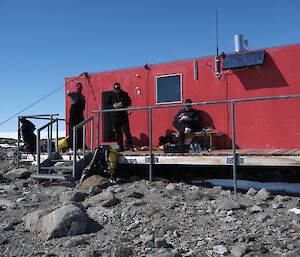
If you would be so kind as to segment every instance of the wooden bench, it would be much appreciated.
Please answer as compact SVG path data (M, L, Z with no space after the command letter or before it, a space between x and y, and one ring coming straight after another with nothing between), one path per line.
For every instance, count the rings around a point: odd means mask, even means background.
M215 138L217 136L222 136L223 134L223 132L222 132L207 130L206 132L198 131L190 132L190 133L185 135L185 139L184 144L189 144L195 139L203 137L208 137L209 139L209 144L211 148L212 149L216 149L215 142L216 141ZM173 135L177 136L175 137L179 137L179 133L177 132L178 133L173 133Z

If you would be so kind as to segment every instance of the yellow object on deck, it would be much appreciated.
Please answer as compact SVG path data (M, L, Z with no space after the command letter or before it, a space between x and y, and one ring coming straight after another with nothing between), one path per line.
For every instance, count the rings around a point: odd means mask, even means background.
M61 150L68 147L68 142L67 141L68 137L67 137L65 138L64 138L58 141L58 150Z

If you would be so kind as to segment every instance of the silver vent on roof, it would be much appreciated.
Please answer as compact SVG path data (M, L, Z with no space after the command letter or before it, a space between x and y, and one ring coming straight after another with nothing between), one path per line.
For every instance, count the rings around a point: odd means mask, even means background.
M244 51L244 46L243 35L241 34L237 34L235 35L234 36L234 44L235 52L240 52Z

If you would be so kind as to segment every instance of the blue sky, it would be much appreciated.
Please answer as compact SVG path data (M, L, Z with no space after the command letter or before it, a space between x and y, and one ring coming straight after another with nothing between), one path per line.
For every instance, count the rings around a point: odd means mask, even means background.
M64 84L64 78L87 72L91 73L124 68L142 66L146 63L153 64L205 56L216 55L216 21L215 14L217 9L219 24L219 51L233 52L233 34L244 34L244 39L249 39L249 49L257 49L299 43L299 35L300 21L299 16L300 0L281 1L277 0L227 1L175 0L153 0L149 1L137 0L26 0L0 0L0 17L1 35L0 46L1 102L0 123ZM65 117L64 88L22 113L22 115L60 113L61 118ZM0 132L17 131L17 118L14 118L0 126Z

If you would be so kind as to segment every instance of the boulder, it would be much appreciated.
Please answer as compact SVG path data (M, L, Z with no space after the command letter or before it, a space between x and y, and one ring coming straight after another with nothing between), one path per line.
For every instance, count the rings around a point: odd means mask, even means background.
M245 245L239 245L235 246L233 249L232 247L231 254L234 257L242 257L247 251L247 246Z
M274 198L273 195L264 188L263 188L255 195L255 199L258 200L264 200L262 201L271 200Z
M94 207L100 205L104 207L110 207L115 205L119 203L120 202L119 199L115 198L114 194L112 192L108 191L105 191L101 193L93 196L89 198L83 202L83 206L87 208L90 207Z
M4 178L9 180L22 179L26 179L30 177L31 173L27 168L22 168L18 169L14 169L10 171L9 171L3 175Z
M116 246L112 249L111 254L112 257L129 257L133 256L133 251L131 247L128 247L122 244L120 244Z
M111 185L111 184L108 178L103 177L99 175L94 175L87 178L87 179L83 181L81 186L82 188L83 189L88 192L90 191L92 187L96 186L102 189L106 188Z
M251 197L255 196L257 194L257 190L253 188L251 188L247 191L247 195Z
M222 198L224 199L213 200L211 203L212 207L214 207L216 209L228 210L239 209L243 208L244 206L240 204L240 203L235 200L230 199L226 198Z
M61 203L78 202L84 201L85 199L88 195L85 191L77 190L73 190L75 191L69 191L61 192L59 195L59 199Z
M6 208L13 208L17 205L16 204L14 201L5 199L0 199L0 206L2 206Z
M43 240L48 240L52 238L57 238L81 234L85 232L87 227L88 218L85 214L80 208L73 204L69 204L61 207L49 213L45 213L45 211L37 211L26 215L23 219L24 224L26 228L32 232L37 232Z

